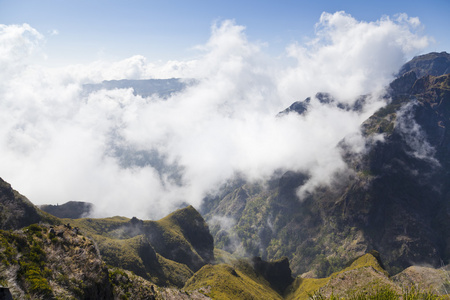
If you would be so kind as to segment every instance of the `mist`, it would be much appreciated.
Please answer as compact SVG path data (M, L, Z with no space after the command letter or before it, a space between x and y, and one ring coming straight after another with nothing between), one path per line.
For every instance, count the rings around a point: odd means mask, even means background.
M345 136L353 136L354 148L363 151L359 125L385 103L384 90L402 64L428 46L430 38L422 35L420 20L401 14L394 17L382 17L374 22L359 21L344 12L322 13L314 34L304 45L296 42L286 46L286 51L274 58L264 52L264 43L249 41L244 27L229 19L212 25L210 38L202 45L192 45L199 52L195 59L184 61L152 62L140 55L114 62L98 61L83 65L72 65L62 68L51 68L31 63L33 56L45 56L45 36L29 25L0 25L0 121L0 176L36 204L55 204L70 201L87 201L97 206L93 216L122 216L154 219L161 217L183 204L201 205L203 197L237 174L250 181L267 179L277 170L302 171L311 176L303 192L311 191L320 184L331 184L334 173L347 169L336 146ZM83 85L116 79L147 79L151 78L185 78L196 82L179 92L163 98L156 96L142 97L129 88L83 92ZM360 95L371 95L360 111L345 110L332 103L323 103L314 97L318 91L330 93L338 102L353 105ZM301 101L311 96L310 106L304 116L292 113L277 118L278 113L296 101Z

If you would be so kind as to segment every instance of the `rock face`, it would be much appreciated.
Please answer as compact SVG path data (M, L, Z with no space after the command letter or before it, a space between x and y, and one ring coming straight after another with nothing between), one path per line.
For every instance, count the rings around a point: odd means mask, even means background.
M414 72L418 78L428 75L434 76L438 76L450 73L450 54L443 52L439 53L433 52L428 54L415 57L409 62L404 65L399 72L399 76L401 76L408 72Z
M10 288L0 287L0 299L3 300L13 300L11 293L9 289Z
M384 133L385 142L376 144L363 159L357 170L371 175L366 178L370 184L366 191L366 210L363 220L356 220L361 214L354 203L358 201L354 191L348 195L346 221L364 229L366 238L372 247L378 249L391 264L404 268L413 263L427 263L437 266L441 260L447 261L450 257L448 234L449 220L450 190L448 185L449 179L449 156L450 136L448 131L450 112L450 78L448 74L436 77L428 75L418 79L409 87L410 95L392 91L392 103L366 122L364 126L366 134ZM410 82L408 78L402 77L405 81L402 86L407 87ZM342 212L345 205L341 205Z
M237 181L226 186L218 196L206 199L202 212L211 223L217 245L232 252L238 250L237 241L247 254L268 259L277 259L285 255L289 258L293 272L299 274L313 269L316 276L326 276L343 266L345 261L374 249L379 251L389 271L395 273L413 264L425 263L437 266L441 260L448 264L450 257L450 163L450 77L448 68L450 55L446 53L433 53L417 57L403 67L397 79L391 83L387 98L392 99L389 105L382 108L361 125L361 129L367 141L367 152L362 155L351 153L345 139L338 145L353 175L341 176L333 187L321 187L301 202L296 198L296 190L308 179L305 174L291 172L275 175L272 180L262 183L249 183ZM228 229L221 225L214 225L218 215L222 217L230 216L229 209L233 209L234 225ZM295 111L298 106L302 115L307 105L297 103L285 112ZM319 95L325 105L336 105L329 96Z
M11 185L0 178L0 229L6 230L13 229L18 229L44 220L48 222L54 222L55 219L36 208L28 199L12 189Z
M28 297L49 299L58 298L99 299L113 299L112 287L108 278L108 270L101 258L93 242L79 234L72 228L62 225L53 226L33 224L27 227L13 232L7 231L0 232L0 237L2 256L0 267L2 271L1 280L7 282L14 298L23 299Z
M254 269L256 273L261 274L269 283L273 289L282 295L286 289L293 281L291 271L289 265L289 261L286 256L279 260L270 262L263 261L260 257L256 257L251 260Z
M80 234L79 230L68 225L62 225L60 220L40 210L27 199L11 188L10 184L0 179L0 212L1 216L0 245L0 280L7 283L14 299L37 298L51 299L56 298L101 299L112 299L113 295L111 286L108 278L108 270L93 242Z
M450 270L444 268L436 269L428 267L418 266L411 266L404 270L400 273L396 275L392 278L395 283L403 288L416 285L419 283L422 289L436 291L441 294L448 294L450 291L450 283L449 278L450 274Z

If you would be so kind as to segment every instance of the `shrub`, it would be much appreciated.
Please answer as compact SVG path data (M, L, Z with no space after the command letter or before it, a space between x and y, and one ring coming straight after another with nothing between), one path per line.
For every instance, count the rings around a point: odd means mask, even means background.
M52 291L47 280L43 276L42 272L37 267L33 266L29 266L24 275L25 279L25 283L26 281L30 286L30 291L33 293L44 296L44 298L50 297L52 295Z

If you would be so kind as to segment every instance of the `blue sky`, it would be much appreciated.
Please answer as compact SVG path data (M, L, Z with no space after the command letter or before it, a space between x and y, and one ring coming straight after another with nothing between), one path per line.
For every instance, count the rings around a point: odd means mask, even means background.
M450 51L450 42L448 36L450 25L450 0L414 1L322 1L195 1L101 0L74 0L70 1L52 0L0 0L0 23L6 25L27 23L45 36L44 52L48 57L47 64L60 64L83 63L100 59L113 60L122 59L138 54L143 55L150 61L193 58L197 53L192 47L204 43L210 35L211 24L227 19L233 19L238 24L246 27L245 33L250 41L266 43L265 51L275 56L282 54L286 47L293 42L302 43L314 34L314 27L323 11L331 13L343 10L359 21L375 21L384 15L393 16L399 13L404 13L420 19L425 34L434 38L435 42L428 47L427 51Z

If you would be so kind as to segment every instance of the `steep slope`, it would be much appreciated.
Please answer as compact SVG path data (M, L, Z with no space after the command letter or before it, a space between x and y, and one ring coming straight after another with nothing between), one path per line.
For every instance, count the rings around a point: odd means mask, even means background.
M0 178L0 229L7 230L20 228L43 221L50 223L57 223L58 219L38 209L25 197L13 189L12 189L11 185Z
M379 250L390 272L395 273L413 264L426 263L436 266L442 261L448 263L450 256L450 163L450 138L448 129L450 125L450 88L448 70L449 55L445 53L434 53L415 58L403 68L398 79L391 83L387 98L392 101L366 121L361 128L366 140L366 152L362 154L352 153L345 139L338 146L352 173L341 174L332 187L321 187L300 202L295 193L307 180L307 175L291 172L275 174L269 182L253 183L237 180L227 184L218 195L206 199L202 211L210 224L217 246L230 251L261 256L265 259L276 259L286 255L289 259L294 273L299 274L310 271L316 276L324 277L339 269L350 259L373 249ZM306 101L291 107L280 115L296 111L300 118L309 105ZM321 94L321 100L333 103L332 97Z
M357 220L356 216L361 217L361 208L357 202L359 198L355 194L363 190L358 188L348 193L346 201L339 204L339 210L346 215L344 221L364 229L366 238L372 247L379 249L390 263L403 268L415 263L427 263L437 266L442 259L447 262L450 257L448 231L450 223L449 172L450 168L449 159L450 136L447 129L449 125L450 85L449 74L437 77L427 76L417 79L411 87L410 95L398 94L393 90L393 102L366 122L363 127L367 135L383 132L384 143L377 143L360 162L359 166L355 168L358 172L368 174L366 181L371 184L367 187L364 219ZM409 75L405 74L400 80Z
M402 289L410 290L412 286L422 286L443 295L448 289L450 276L448 270L419 267L410 267L390 280L377 253L366 254L350 262L347 267L326 278L318 279L303 277L292 278L288 258L267 262L258 257L236 260L222 251L216 251L223 263L215 265L204 265L192 276L193 272L187 265L197 269L202 258L204 262L214 259L209 232L201 216L191 207L179 210L157 222L123 218L63 220L47 216L29 202L25 202L39 215L43 215L39 224L32 224L26 227L0 230L0 285L9 287L4 292L10 292L14 298L49 299L307 299L311 293L322 299L338 295L363 297L373 294L388 293L398 298ZM147 279L117 267L108 267L101 257L101 251L105 260L117 264L124 264L128 269L138 268L142 265ZM158 245L161 253L184 262L175 262L156 252L149 239ZM421 297L436 297L428 292L412 290ZM83 232L96 237L97 243L85 236ZM186 282L183 289L165 286L170 285L180 286ZM73 226L75 222L83 225L84 229ZM26 213L22 210L17 219L23 218ZM10 205L15 199L0 202ZM67 224L61 225L62 221L71 221L73 225ZM47 224L46 217L55 224ZM7 191L12 188L4 182Z
M186 284L184 288L188 293L197 292L203 293L213 299L287 299L291 300L314 299L449 299L448 290L450 283L450 271L443 269L435 269L427 267L411 267L396 276L391 278L384 268L378 252L372 251L347 262L346 266L324 278L314 278L298 276L295 280L291 275L287 259L270 262L264 261L258 258L233 260L215 265L206 265L196 273ZM278 283L283 283L282 287L276 287Z
M30 296L35 299L41 297L47 299L58 298L71 299L113 299L112 287L109 281L108 270L105 264L101 259L92 241L78 234L76 230L63 225L54 226L34 224L14 232L6 231L0 231L1 264L1 281L9 287L14 299L24 299Z
M393 278L390 278L384 269L376 251L362 255L354 260L345 268L336 272L325 278L307 278L297 277L286 293L285 298L290 300L315 299L448 299L449 297L447 289L449 272L444 270L439 270L423 267L420 268L422 273L435 275L433 281L422 277L416 276L414 280L410 280L413 276L413 272L406 270Z
M267 262L263 261L259 258L254 258L250 260L234 260L228 263L224 263L215 265L207 265L200 269L186 284L184 289L188 291L201 291L213 299L283 299L283 293L293 280L287 259L273 262Z
M351 292L360 291L372 292L375 286L379 288L389 288L398 293L402 290L389 279L388 275L373 255L368 253L358 258L346 268L330 275L329 277L317 279L315 278L304 278L298 277L292 285L288 295L286 299L309 299L309 295L320 294L325 297L330 297L332 293L337 297L348 296Z
M450 54L443 52L439 53L433 52L428 54L422 55L415 57L410 61L403 66L399 72L398 77L400 77L409 72L414 72L418 78L428 75L434 76L438 76L450 73Z
M1 217L0 244L0 284L8 287L14 299L43 298L47 299L62 298L92 299L96 298L113 299L113 293L108 277L108 270L105 264L101 259L93 242L80 234L77 230L68 226L64 226L60 220L38 209L29 200L12 189L11 185L0 179L0 212Z
M159 221L144 221L119 217L103 219L60 219L43 212L22 195L12 189L9 184L0 180L0 210L1 214L0 245L0 286L6 286L5 293L10 292L15 299L206 299L210 299L197 291L188 295L179 289L167 286L183 286L193 273L207 262L214 260L212 238L203 219L195 209L190 207L178 211ZM106 264L118 266L134 271L138 276L120 268L108 268ZM155 243L162 254L156 253L149 240ZM95 238L95 241L87 237L84 233ZM164 255L179 261L171 260Z
M105 261L111 265L129 270L160 285L171 285L182 287L192 274L206 264L214 260L213 248L214 249L213 239L205 222L201 216L193 207L189 207L179 210L158 221L144 221L134 218L130 219L122 217L99 219L83 219L73 220L65 219L65 221L77 226L90 237L95 240Z

